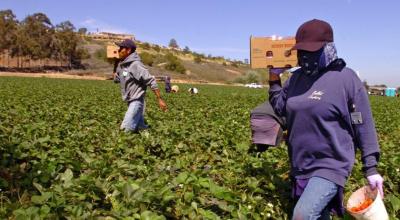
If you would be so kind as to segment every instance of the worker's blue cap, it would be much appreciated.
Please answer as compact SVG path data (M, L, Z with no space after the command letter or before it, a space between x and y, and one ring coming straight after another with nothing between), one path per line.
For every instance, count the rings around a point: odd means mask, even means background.
M117 45L117 46L125 48L129 48L133 50L134 52L136 49L136 44L130 39L126 39L121 42L114 43Z

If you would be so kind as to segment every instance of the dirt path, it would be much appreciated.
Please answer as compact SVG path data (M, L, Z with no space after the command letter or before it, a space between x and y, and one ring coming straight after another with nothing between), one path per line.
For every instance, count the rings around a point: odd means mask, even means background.
M106 78L105 77L95 76L86 75L82 76L69 74L63 73L55 73L57 72L51 73L31 73L13 72L0 72L0 76L9 76L28 77L37 77L56 78L76 79L95 80L106 80Z
M105 77L95 76L85 75L81 76L72 74L64 73L56 73L58 72L50 73L33 73L13 72L0 72L0 77L3 76L7 76L28 77L37 77L54 78L73 79L94 80L107 80L107 78ZM186 84L199 84L218 85L227 85L229 84L224 83L212 82L207 82L195 80L177 79L173 79L171 83L176 83L181 84L179 83ZM229 85L234 85L235 84L231 84ZM162 83L164 82L160 82L158 83Z

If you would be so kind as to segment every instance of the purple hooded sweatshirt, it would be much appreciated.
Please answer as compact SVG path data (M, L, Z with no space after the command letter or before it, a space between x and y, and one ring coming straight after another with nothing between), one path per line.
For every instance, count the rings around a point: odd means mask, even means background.
M270 82L270 101L276 113L282 117L286 117L288 133L288 149L291 166L291 175L297 179L308 179L314 176L325 178L343 187L352 169L355 159L355 147L360 148L363 165L363 170L366 176L377 174L376 168L379 157L379 149L375 127L371 112L367 93L363 84L354 71L348 68L342 59L338 59L333 62L323 71L314 75L304 74L300 68L287 80L282 88L279 81ZM357 118L353 117L356 123L352 123L351 112L356 112Z

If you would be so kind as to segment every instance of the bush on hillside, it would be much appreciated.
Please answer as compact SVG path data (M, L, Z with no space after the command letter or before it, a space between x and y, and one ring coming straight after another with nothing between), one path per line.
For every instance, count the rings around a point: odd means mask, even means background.
M188 46L185 46L184 50L183 48L183 53L186 54L187 54L191 52Z
M142 45L141 44L142 48L146 50L150 50L151 48L150 44L146 42L145 41Z
M78 56L82 58L80 59L89 59L91 56L89 52L89 51L84 48L78 48L76 53L77 53Z
M165 69L172 71L175 71L180 73L183 74L187 71L179 59L171 53L169 53L165 55L166 61L167 59L167 64L165 65Z
M231 62L231 66L238 68L238 64L235 62Z
M107 53L105 48L101 48L97 50L96 50L94 54L95 58L96 58L103 61L107 61Z
M167 61L166 57L165 56L161 54L158 54L154 56L154 61L153 65L157 65L159 64L166 63Z
M161 51L161 47L159 45L155 45L151 48L153 49L157 52L160 52Z
M174 38L172 38L169 43L169 47L177 49L179 48L179 46L177 42Z
M217 56L212 58L214 59L212 60L224 60L226 59L222 56Z
M246 75L244 76L239 77L234 80L235 83L247 84L248 83L260 83L261 81L261 77L259 73L255 71L249 70L251 71L247 71Z
M141 60L144 64L149 66L153 66L154 61L155 57L155 56L147 52L141 52L140 54Z
M202 60L200 56L195 56L194 58L194 62L199 64L200 62L201 64Z
M197 57L196 56L201 58L202 59L206 59L206 56L203 54L195 52L191 53L193 54L193 56Z

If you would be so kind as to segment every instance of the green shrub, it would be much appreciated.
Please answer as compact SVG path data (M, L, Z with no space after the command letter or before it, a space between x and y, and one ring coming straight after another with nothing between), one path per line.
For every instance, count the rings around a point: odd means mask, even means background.
M103 61L107 61L107 55L106 50L105 48L101 48L97 50L96 50L94 54L95 58L96 58Z
M236 83L242 84L246 84L247 82L245 79L245 77L238 77L234 79L233 82Z
M141 60L145 65L152 66L154 62L154 57L155 59L154 55L151 54L147 52L143 52L141 53L140 54Z
M148 50L150 50L151 47L149 43L146 42L141 45L143 49Z
M165 65L165 69L172 71L175 71L184 74L186 70L185 68L179 59L171 53L169 53L165 55L166 61L167 59L167 64Z
M79 57L81 59L89 59L91 56L88 50L84 48L78 48L76 52L77 57Z
M154 61L153 65L161 64L162 63L166 63L167 61L167 60L164 55L160 54L158 54L154 57Z
M153 49L157 52L160 52L161 49L159 45L156 45L151 48Z
M183 51L184 54L187 54L191 52L188 46L185 46L184 50Z
M1 201L0 219L92 219L97 217L105 219L289 219L293 202L290 198L291 186L289 174L290 164L285 143L262 153L248 153L251 145L249 119L250 110L267 99L265 89L251 89L235 86L195 85L202 93L195 97L182 93L194 85L178 84L182 94L165 97L172 106L166 114L157 109L157 99L149 98L146 118L152 129L144 133L128 133L119 130L119 124L126 109L116 86L109 82L98 80L76 80L41 78L0 77L0 174ZM398 113L399 99L387 97L369 96L382 154L380 172L386 178L384 203L391 220L399 220L400 178L399 171L400 117ZM362 170L361 156L358 150L355 164L346 186L344 198L366 183Z
M206 56L205 55L201 53L193 52L192 54L194 55L192 56L199 57L202 59L206 59Z
M247 71L245 76L242 76L235 79L234 82L239 83L245 84L248 83L258 83L262 80L261 79L260 73L250 70L252 71Z
M197 63L201 63L202 62L202 58L199 56L195 56L194 58L194 62Z
M257 72L253 71L249 71L245 74L247 75L245 76L248 83L255 83L260 82L260 76Z

